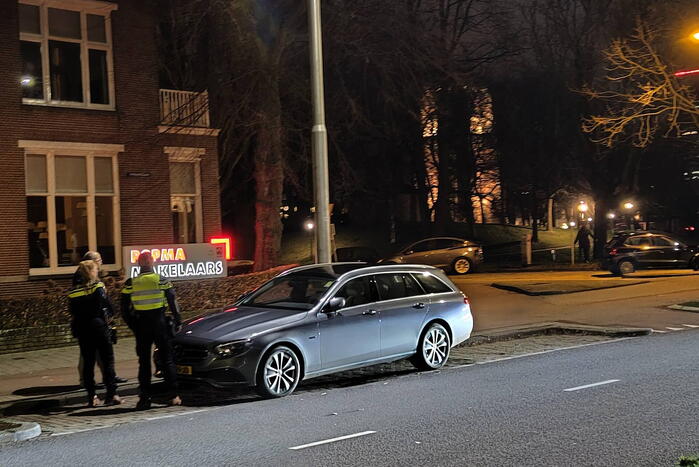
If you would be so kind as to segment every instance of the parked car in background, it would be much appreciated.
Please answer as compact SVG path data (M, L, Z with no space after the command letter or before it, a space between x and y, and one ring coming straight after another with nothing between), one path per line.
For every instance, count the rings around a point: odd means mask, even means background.
M376 249L369 247L357 246L359 247L352 247L336 248L336 256L337 262L361 262L371 264L375 264L380 259L380 255Z
M292 393L301 380L355 368L408 358L419 369L428 370L440 368L447 361L451 348L469 338L474 325L468 300L441 270L426 266L412 265L372 266L356 263L337 263L300 267L284 272L222 311L188 320L172 342L178 374L182 381L203 383L220 388L254 386L263 397L281 397Z
M436 237L418 241L408 246L395 255L381 261L381 264L423 264L441 268L456 274L466 274L472 272L483 260L483 251L482 246L472 241L451 237Z
M668 233L653 231L623 231L616 234L605 246L605 257L603 261L604 268L616 274L630 274L638 269L647 268L687 268L699 270L699 258L696 247L688 245L676 237Z

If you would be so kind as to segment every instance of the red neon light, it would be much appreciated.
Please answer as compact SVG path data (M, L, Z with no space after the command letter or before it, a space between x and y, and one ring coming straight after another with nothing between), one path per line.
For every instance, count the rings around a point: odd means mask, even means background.
M231 248L231 241L230 237L212 237L209 242L214 245L224 245L225 251L225 259L228 260L232 259Z
M692 69L694 70L679 71L674 73L675 76L678 77L687 76L685 75L699 74L699 69Z

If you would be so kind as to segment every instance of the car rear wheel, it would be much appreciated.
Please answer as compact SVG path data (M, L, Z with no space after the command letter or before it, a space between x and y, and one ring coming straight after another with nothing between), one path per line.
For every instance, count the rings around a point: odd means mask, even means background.
M452 271L456 273L461 275L466 274L472 271L472 264L469 258L464 257L460 257L455 259L452 263Z
M620 275L624 275L633 273L636 271L636 267L634 263L630 260L624 260L619 263L617 268L618 270Z
M293 350L285 346L279 346L274 348L265 355L259 364L256 380L256 390L260 396L267 398L275 398L287 396L294 391L300 379L301 369L299 358Z
M411 363L421 370L432 370L440 368L445 364L449 356L451 345L449 334L447 330L440 323L433 323L424 331L420 339L417 352L411 359Z

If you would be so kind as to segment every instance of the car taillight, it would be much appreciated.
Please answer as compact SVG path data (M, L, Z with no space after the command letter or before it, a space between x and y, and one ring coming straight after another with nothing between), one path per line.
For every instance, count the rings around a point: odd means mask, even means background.
M464 304L469 305L470 305L470 304L469 300L467 296L463 296Z
M609 256L616 256L618 253L617 249L615 248L614 248L609 251Z

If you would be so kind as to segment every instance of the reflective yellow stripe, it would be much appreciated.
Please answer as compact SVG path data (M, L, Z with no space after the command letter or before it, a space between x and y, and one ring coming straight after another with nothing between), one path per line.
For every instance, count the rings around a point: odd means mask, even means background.
M68 292L68 298L76 298L89 295L95 292L100 288L104 288L104 284L102 282L98 282L92 286L88 288L89 287L84 287L78 288Z

